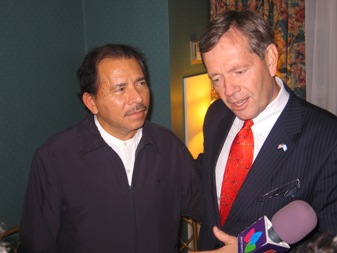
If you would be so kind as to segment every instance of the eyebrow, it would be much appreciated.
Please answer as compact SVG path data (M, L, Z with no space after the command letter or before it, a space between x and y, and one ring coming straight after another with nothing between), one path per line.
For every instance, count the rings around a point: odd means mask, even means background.
M115 90L126 86L128 84L126 83L118 83L116 84L112 84L109 89L110 91L114 91Z
M143 76L136 79L137 82L142 81L146 81L145 76Z
M243 64L241 65L237 65L233 66L230 70L229 68L229 72L237 71L239 69L243 69L247 68L247 64Z
M121 83L113 84L112 87L126 86L127 84L128 83L123 83L125 82Z
M221 76L223 74L215 73L210 75L209 76L210 80L211 79L217 76Z
M111 87L111 88L118 87L126 86L128 84L124 82L121 83L113 84ZM145 81L146 81L145 77L143 76L138 78L137 77L136 82Z

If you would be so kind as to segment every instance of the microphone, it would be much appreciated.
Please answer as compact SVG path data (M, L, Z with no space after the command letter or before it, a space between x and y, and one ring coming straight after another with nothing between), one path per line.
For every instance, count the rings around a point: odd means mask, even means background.
M272 240L276 242L284 241L288 244L294 244L302 239L314 229L317 223L317 217L315 212L309 204L301 200L297 200L290 203L275 213L271 220L272 226L269 230L268 233Z
M285 252L290 248L289 244L293 244L301 240L315 228L317 224L317 217L315 212L309 204L301 200L295 200L282 208L272 216L271 222L265 215L238 235L238 245L239 253L283 252Z

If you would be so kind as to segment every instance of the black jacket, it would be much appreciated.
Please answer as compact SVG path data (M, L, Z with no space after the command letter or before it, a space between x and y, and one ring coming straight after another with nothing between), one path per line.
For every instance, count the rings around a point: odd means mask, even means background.
M129 188L124 166L117 154L105 143L95 125L92 115L77 125L62 132L51 138L38 149L33 160L22 215L20 234L23 252L28 253L50 252L71 253L110 252L119 253L152 253L159 252L170 253L177 252L177 248L179 225L181 215L200 219L202 206L200 180L195 168L193 159L184 145L173 133L162 127L149 122L144 125L142 138L137 149L132 184Z

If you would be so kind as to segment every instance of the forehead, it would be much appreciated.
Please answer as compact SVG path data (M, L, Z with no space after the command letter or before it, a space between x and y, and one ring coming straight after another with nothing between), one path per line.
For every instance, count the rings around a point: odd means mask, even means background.
M238 31L232 28L221 37L216 45L209 51L203 54L203 58L207 69L211 67L219 66L224 64L227 66L234 64L241 64L246 61L252 56L249 47L249 42L247 38Z
M246 37L239 31L237 29L231 28L220 38L218 42L215 46L214 49L220 49L224 51L225 52L232 48L237 48L241 51L244 50L249 50L249 42L247 37Z
M222 35L220 39L227 39L229 43L230 42L234 44L236 44L242 41L244 38L247 39L242 33L242 32L237 29L238 28L232 27L226 32L226 33Z
M104 59L100 61L97 67L99 77L100 76L106 74L120 74L124 72L129 72L127 73L134 72L138 72L142 73L142 70L138 62L135 58L104 58Z

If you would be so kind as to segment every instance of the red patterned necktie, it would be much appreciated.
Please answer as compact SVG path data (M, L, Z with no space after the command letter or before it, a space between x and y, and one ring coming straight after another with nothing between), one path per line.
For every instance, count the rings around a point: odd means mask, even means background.
M225 222L236 197L239 190L246 176L247 175L252 164L254 152L254 140L252 131L251 126L255 123L251 120L246 120L243 126L236 136L234 140L230 149L229 155L226 166L223 179L220 200L220 220L222 227Z

